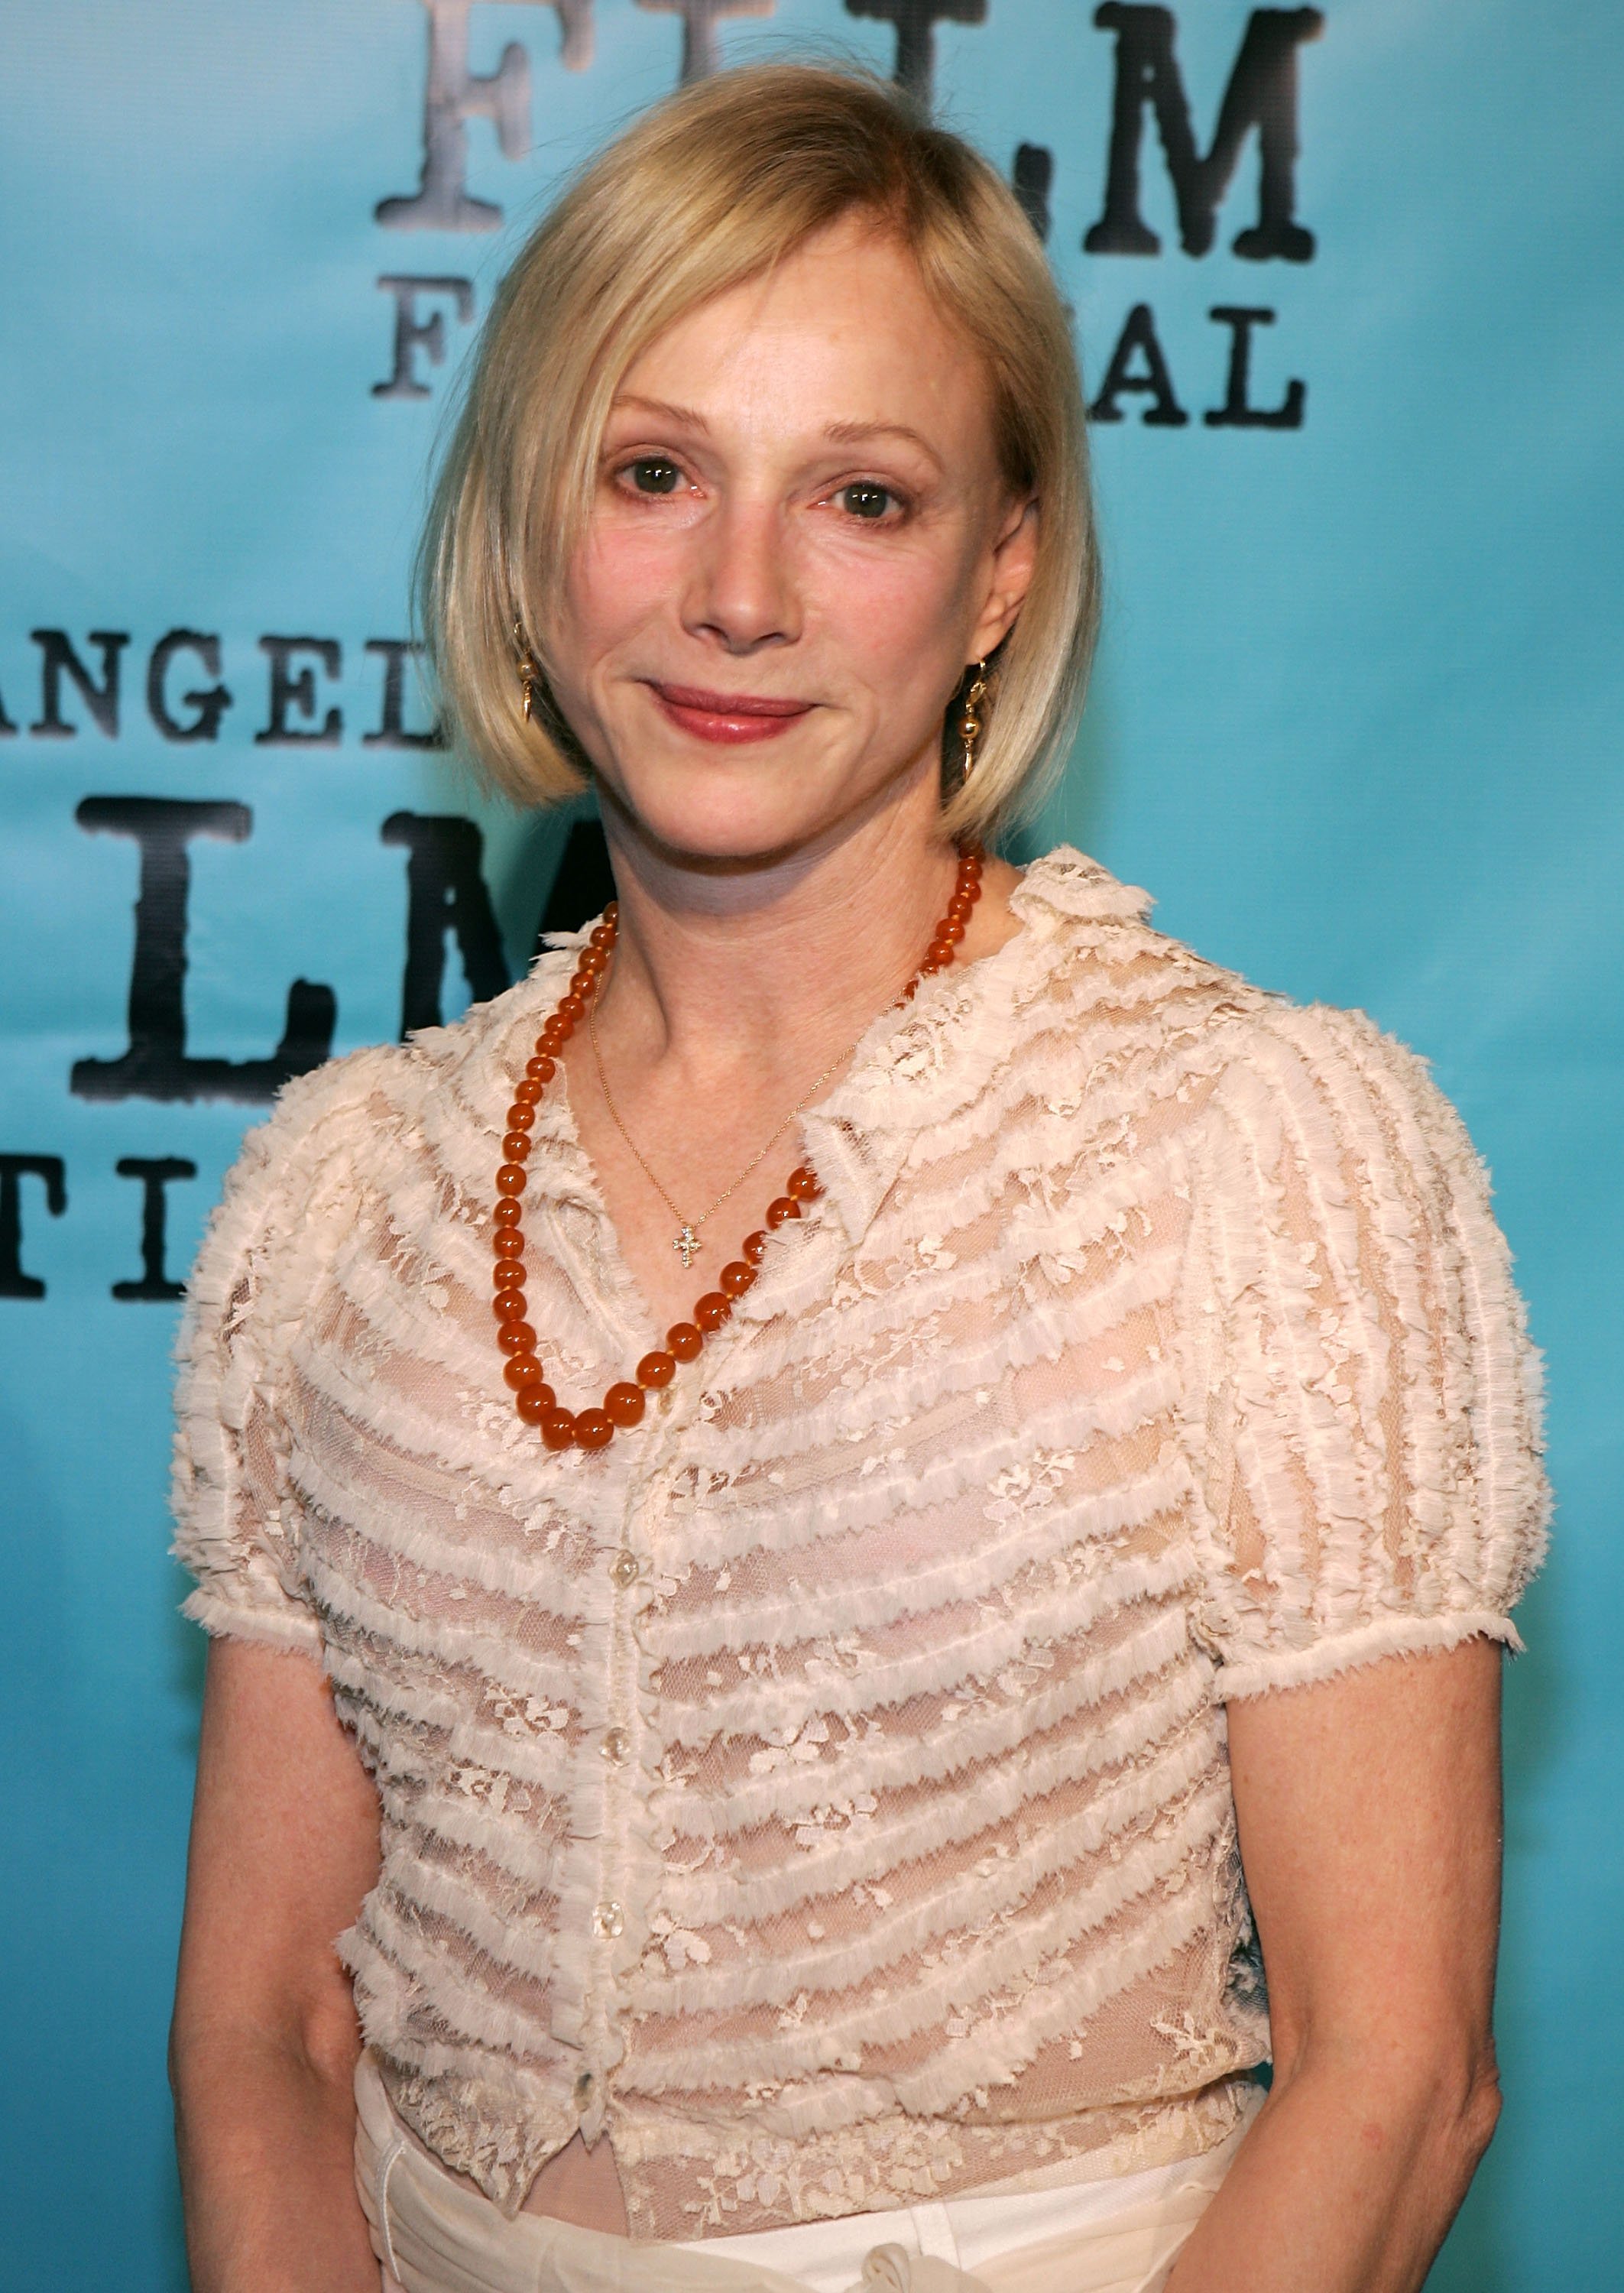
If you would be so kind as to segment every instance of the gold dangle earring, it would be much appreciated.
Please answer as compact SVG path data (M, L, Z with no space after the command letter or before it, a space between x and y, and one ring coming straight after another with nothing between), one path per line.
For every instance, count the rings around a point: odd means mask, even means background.
M521 688L523 717L527 724L532 722L536 700L543 681L542 671L524 636L521 620L516 616L513 623L513 637L518 658L518 671Z
M965 697L958 729L963 746L962 779L967 782L974 769L977 746L983 728L982 720L978 711L986 700L989 689L986 675L986 662L984 659L976 665L974 677Z

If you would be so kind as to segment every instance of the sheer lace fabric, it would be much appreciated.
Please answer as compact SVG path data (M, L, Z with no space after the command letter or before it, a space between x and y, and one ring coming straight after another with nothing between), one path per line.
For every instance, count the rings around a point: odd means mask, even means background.
M1223 1701L1483 1633L1516 1645L1508 1612L1543 1546L1538 1377L1480 1164L1419 1063L1361 1017L1283 1005L1148 928L1141 896L1064 847L1031 867L1014 902L1023 929L993 958L941 975L871 1031L849 1073L803 1126L826 1193L807 1220L779 1231L730 1326L635 1430L600 1454L549 1454L508 1406L488 1305L491 1183L509 1088L570 967L572 941L460 1025L338 1062L294 1087L245 1147L198 1265L183 1340L174 1499L201 1624L319 1657L380 1793L384 1870L342 1949L392 2104L425 2144L512 2214L540 2165L577 2131L612 2140L634 2236L690 2239L1156 2164L1222 2142L1268 2040L1235 1843ZM538 1113L527 1218L533 1311L555 1388L578 1406L655 1342L556 1085Z

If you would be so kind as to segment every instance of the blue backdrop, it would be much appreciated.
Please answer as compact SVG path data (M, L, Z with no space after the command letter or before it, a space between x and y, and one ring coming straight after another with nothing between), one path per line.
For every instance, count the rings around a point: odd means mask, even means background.
M4 2286L173 2293L184 2283L162 2062L203 1651L178 1618L164 1505L173 1293L239 1137L281 1074L487 994L528 960L539 919L588 895L591 851L562 819L519 821L483 804L434 747L405 645L404 567L445 390L514 239L561 173L687 69L829 44L906 74L1018 181L1076 309L1095 410L1111 605L1095 698L1069 775L1029 842L1066 835L1158 895L1165 926L1271 986L1363 1007L1431 1057L1487 1157L1550 1371L1559 1535L1510 1677L1503 2128L1434 2281L1466 2293L1562 2293L1616 2281L1621 1725L1617 1637L1620 1065L1620 393L1624 14L1604 0L1326 0L1322 12L1184 0L1172 11L1070 0L10 0L0 18L0 296L9 352L0 369L0 781L6 891L0 911L0 1426L4 1508Z

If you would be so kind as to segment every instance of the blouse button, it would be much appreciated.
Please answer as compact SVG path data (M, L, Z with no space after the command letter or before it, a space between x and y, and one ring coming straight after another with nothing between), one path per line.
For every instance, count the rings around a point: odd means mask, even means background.
M585 2108L592 2097L594 2083L593 2074L589 2071L582 2071L574 2081L574 2098L578 2107Z
M636 1556L628 1551L622 1549L615 1556L610 1564L609 1572L615 1584L623 1589L630 1586L638 1578L641 1565Z
M601 1938L612 1939L619 1936L624 1928L624 1916L621 1906L614 1900L607 1900L596 1905L593 1916L594 1930Z
M627 1732L621 1728L614 1727L606 1731L600 1746L602 1756L616 1764L623 1763L628 1755L630 1746Z

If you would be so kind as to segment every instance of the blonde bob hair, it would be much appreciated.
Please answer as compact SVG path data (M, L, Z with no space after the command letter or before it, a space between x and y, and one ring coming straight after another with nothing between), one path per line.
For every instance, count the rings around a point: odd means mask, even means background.
M497 294L441 467L418 557L419 621L448 729L490 782L523 805L561 800L583 786L585 758L544 686L527 722L518 664L522 644L546 668L552 605L594 501L602 433L619 381L649 343L699 303L769 271L814 233L852 213L868 213L911 252L925 284L990 377L998 460L1013 493L1039 505L1036 575L1015 624L999 649L975 772L960 785L952 733L958 695L944 697L944 831L984 835L1028 803L1062 759L1080 707L1097 617L1098 579L1081 390L1067 315L1029 219L994 169L960 138L925 123L894 88L853 69L780 63L734 70L688 87L646 113L580 174L532 233Z

